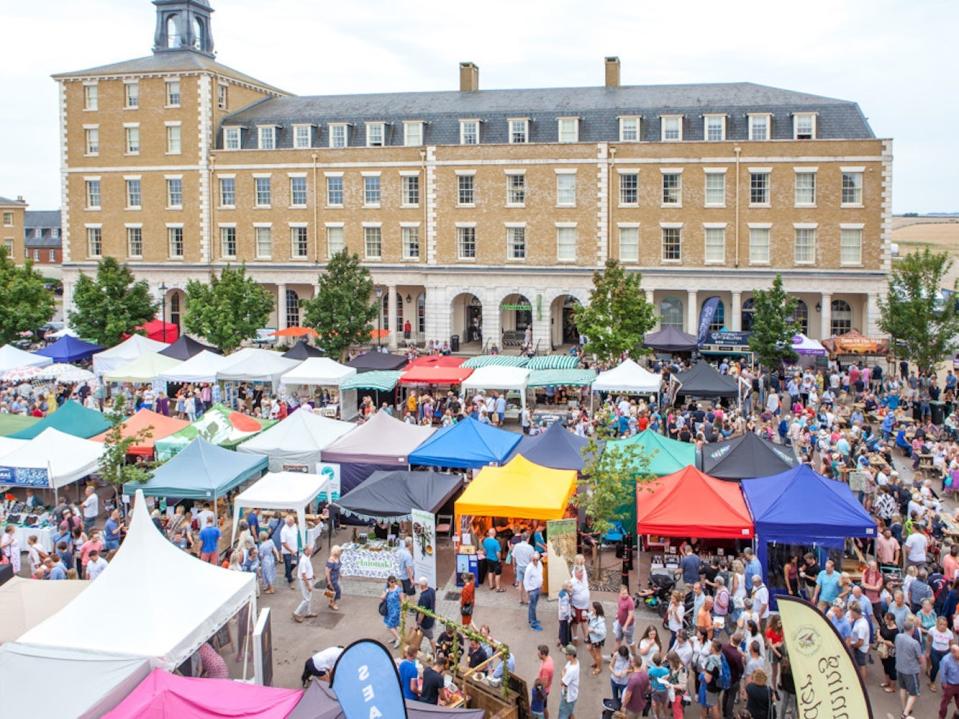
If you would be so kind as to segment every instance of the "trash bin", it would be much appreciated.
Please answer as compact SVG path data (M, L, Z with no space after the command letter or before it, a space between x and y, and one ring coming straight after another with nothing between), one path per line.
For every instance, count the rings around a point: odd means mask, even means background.
M944 403L942 402L935 401L930 403L931 418L934 425L939 426L943 425L945 416L944 409Z
M460 346L460 335L452 335L450 339L450 348L452 352L459 352Z

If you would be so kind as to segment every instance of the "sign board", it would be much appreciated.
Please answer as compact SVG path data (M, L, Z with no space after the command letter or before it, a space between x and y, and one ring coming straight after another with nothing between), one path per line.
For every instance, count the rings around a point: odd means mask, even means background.
M411 511L412 527L414 570L416 578L426 577L430 587L437 587L436 566L436 536L435 517L432 513L417 509Z
M389 549L378 551L373 551L352 546L347 546L341 556L341 576L353 576L385 579L391 575L399 577L399 561L395 552Z
M332 672L331 687L337 694L344 719L372 719L376 717L388 717L392 719L406 719L407 713L396 662L387 648L375 640L361 639L348 646L338 658Z
M50 480L47 468L10 467L0 466L0 485L5 485L29 487L46 488L50 487Z
M283 463L281 466L281 471L285 472L304 473L309 473L309 466L305 464L297 463Z
M273 672L271 611L268 607L260 611L253 633L254 676L256 683L265 686L272 686Z
M735 346L743 348L748 348L750 332L746 331L732 331L725 330L721 331L707 331L705 338L705 344Z
M326 502L335 501L340 498L341 490L341 476L339 463L316 462L316 473L327 480L324 491L319 494L317 498L319 501Z
M556 598L563 585L570 577L570 568L575 560L577 533L575 518L547 521L547 565L549 598Z

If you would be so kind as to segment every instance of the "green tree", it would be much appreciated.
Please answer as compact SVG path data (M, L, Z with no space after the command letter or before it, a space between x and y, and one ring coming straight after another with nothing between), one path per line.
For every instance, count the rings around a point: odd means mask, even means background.
M749 345L763 366L770 370L777 369L785 362L795 362L798 356L792 348L792 339L801 329L795 319L796 301L784 291L781 275L777 273L770 288L766 290L755 290L753 294L753 306L754 310Z
M45 279L34 269L31 261L27 260L24 266L17 266L8 255L6 247L0 246L0 345L6 344L14 340L23 332L36 330L51 319L55 310L54 298L51 292L45 288Z
M933 253L926 247L922 252L916 252L905 256L893 265L885 298L880 298L880 328L892 338L897 354L914 363L924 372L934 370L939 363L951 356L959 349L959 316L955 295L944 300L941 295L945 278L953 264L947 253ZM959 289L959 280L950 289Z
M274 303L271 293L246 274L245 265L237 267L225 266L219 276L211 272L209 283L192 280L188 282L186 290L186 311L184 321L187 331L204 338L226 353L232 352L245 340L255 338L257 330L266 327L273 309Z
M360 265L358 256L342 250L331 257L325 270L319 277L319 287L315 297L302 303L304 324L316 330L319 336L317 343L330 357L344 358L350 346L367 342L370 338L371 323L377 315L377 304L373 297L373 282L368 270Z
M149 466L145 464L127 462L131 447L141 444L152 436L152 426L140 430L132 435L124 436L122 424L127 417L125 410L126 401L122 393L116 397L110 410L106 414L112 425L105 435L104 440L105 451L101 459L99 475L113 487L118 508L124 484L132 482L141 483L149 480Z
M645 350L642 345L645 334L655 326L656 321L654 307L647 302L641 284L641 275L637 272L628 272L614 259L608 259L603 271L595 271L589 305L576 309L574 319L578 331L587 337L586 352L595 355L600 362L615 362L625 351L635 356Z
M107 347L118 344L125 335L133 334L139 326L154 318L159 304L152 299L147 281L135 281L134 276L128 267L119 263L112 257L106 257L99 262L95 280L81 272L75 288L73 298L74 308L69 311L70 324L80 336Z

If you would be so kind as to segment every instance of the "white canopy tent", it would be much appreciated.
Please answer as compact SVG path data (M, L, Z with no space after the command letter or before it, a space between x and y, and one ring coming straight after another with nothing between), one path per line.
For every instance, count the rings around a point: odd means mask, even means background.
M631 359L626 359L617 366L599 374L592 385L592 391L616 392L627 394L657 394L661 386L661 377L644 368Z
M153 340L135 333L122 343L102 352L93 355L93 370L96 375L101 376L131 362L147 352L157 352L167 347L165 343Z
M11 469L18 474L28 475L30 470L38 470L36 482L14 482L14 484L32 484L36 487L58 489L85 477L97 470L101 457L105 451L105 444L70 435L49 427L35 437L0 457L0 465Z
M522 408L526 407L526 391L530 372L527 368L507 366L491 365L475 369L470 376L463 380L461 386L464 392L471 390L503 390L508 391L513 390L519 392Z
M175 369L183 361L162 355L156 352L145 352L136 359L113 370L104 373L103 377L105 381L114 382L146 383L155 381L163 372Z
M41 581L15 576L0 587L0 615L4 618L0 625L0 644L15 640L26 631L56 613L88 587L91 582L83 580L61 581Z
M791 347L797 354L802 355L825 356L827 352L826 348L818 341L800 333L796 335L792 338L792 343Z
M305 360L298 366L284 374L279 381L283 385L324 386L338 386L347 378L357 373L356 368L341 364L327 357L312 357Z
M236 359L222 368L217 374L217 379L223 381L271 383L276 389L281 376L298 365L300 361L283 357L280 353L261 349L247 348L234 355L229 359Z
M325 488L328 481L324 476L294 472L270 472L235 498L234 503L233 533L230 544L234 543L242 507L264 509L295 510L297 514L299 531L304 543L306 536L305 509Z
M159 380L172 383L215 382L217 378L217 373L229 365L237 362L246 350L241 350L229 356L220 355L203 349L201 352L171 368L160 373Z
M52 358L34 354L19 349L11 345L7 344L0 347L0 373L15 369L26 367L43 367L52 364Z
M0 464L2 464L2 458L7 454L26 446L30 440L17 439L0 436Z
M17 644L48 649L83 651L95 657L106 654L145 657L153 666L171 670L178 666L246 604L251 603L250 617L255 617L256 576L251 573L231 571L202 561L182 551L166 539L151 521L143 494L137 490L127 537L106 569L86 590L60 611L20 637Z
M146 657L98 654L77 650L22 645L15 642L9 642L0 646L0 699L2 706L1 714L6 717L67 717L85 719L100 717L121 702L152 670ZM68 584L76 582L35 582L39 584ZM56 677L56 689L51 688L51 677ZM113 625L109 630L116 634L123 634ZM112 612L99 610L108 617Z
M314 472L316 463L321 461L321 451L337 439L355 428L354 424L325 417L302 408L295 411L283 420L238 446L236 451L262 455L269 457L269 470L278 472L291 465L306 465L310 473Z

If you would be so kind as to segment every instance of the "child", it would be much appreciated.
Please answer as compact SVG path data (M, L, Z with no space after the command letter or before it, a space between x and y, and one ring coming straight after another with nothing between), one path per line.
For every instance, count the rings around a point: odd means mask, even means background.
M546 697L544 686L540 679L536 679L533 686L531 693L530 710L532 719L544 719L545 715Z
M651 665L648 672L654 708L654 714L657 719L665 719L667 715L668 689L668 678L671 671L663 665L662 655L658 652L653 656Z
M683 700L688 688L688 672L679 655L675 651L670 651L667 656L667 660L670 670L668 681L670 702L672 706L672 713L673 719L683 719L684 715L684 707Z
M558 614L559 624L558 641L557 646L563 648L572 642L572 636L570 624L572 613L571 602L572 582L567 580L564 584L558 595Z

